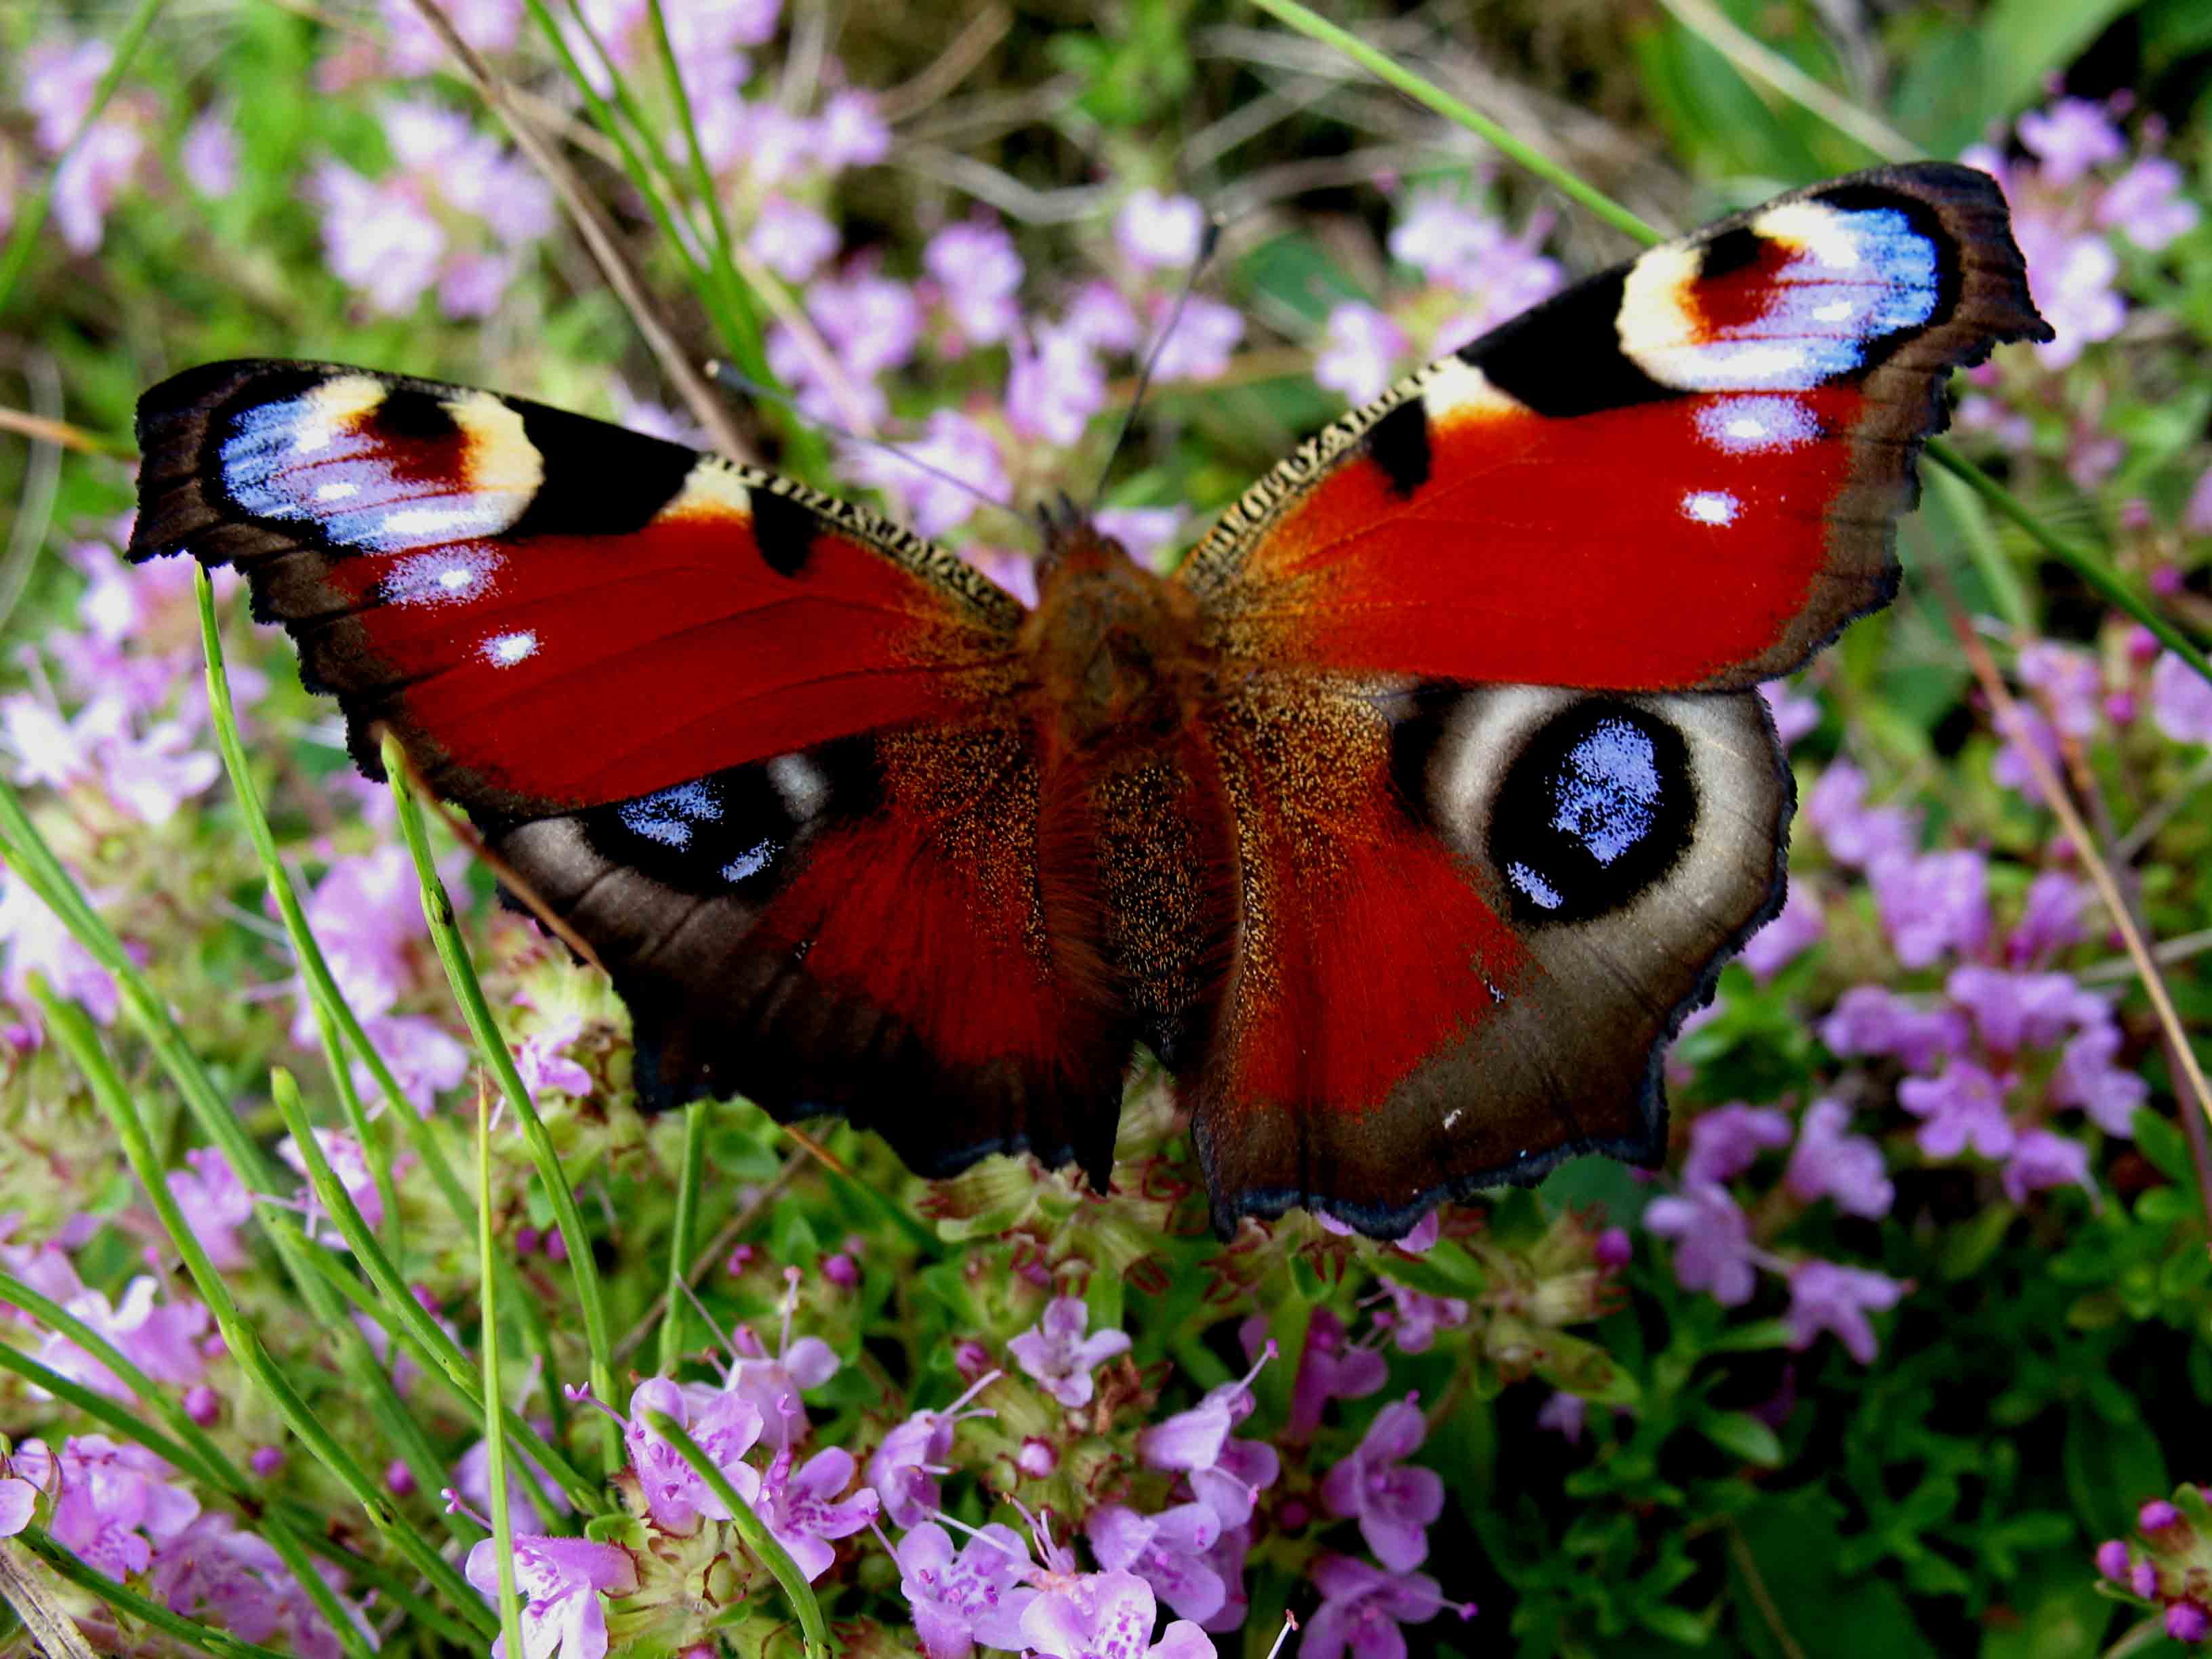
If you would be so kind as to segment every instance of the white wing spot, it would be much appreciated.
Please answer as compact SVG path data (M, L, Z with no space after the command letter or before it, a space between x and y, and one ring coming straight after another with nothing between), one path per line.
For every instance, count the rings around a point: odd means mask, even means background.
M830 793L829 779L820 768L803 755L796 752L775 757L766 763L767 776L793 822L805 823L817 816L827 804Z
M534 631L522 631L493 636L484 641L482 650L486 659L499 666L515 665L537 653L539 641Z
M1720 491L1695 491L1684 496L1682 506L1685 514L1694 521L1712 526L1725 526L1735 522L1741 505L1734 495Z
M315 491L315 499L321 503L346 500L359 493L360 484L351 481L336 481L319 485Z
M1442 1127L1448 1131L1454 1127L1464 1113L1464 1107L1454 1107L1442 1120Z

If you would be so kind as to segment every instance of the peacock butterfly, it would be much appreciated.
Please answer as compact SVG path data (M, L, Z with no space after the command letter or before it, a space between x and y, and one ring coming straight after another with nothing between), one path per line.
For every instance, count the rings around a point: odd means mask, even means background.
M1757 684L1790 671L1895 590L1894 520L1915 501L1917 447L1944 422L1943 377L2003 341L2045 338L1996 185L1963 167L1882 168L1789 194L1591 278L1401 382L1321 433L1251 488L1167 580L1139 568L1078 512L1050 512L1034 611L942 548L793 481L513 398L338 366L216 362L169 379L143 399L137 559L180 551L247 573L258 615L289 629L309 684L337 695L364 771L386 726L504 861L599 955L634 1017L639 1097L656 1109L741 1091L780 1117L842 1113L931 1176L1022 1147L1108 1182L1125 1069L1141 1041L1176 1075L1220 1227L1308 1205L1393 1237L1436 1203L1595 1151L1651 1163L1665 1144L1659 1055L1729 955L1779 907L1793 787Z

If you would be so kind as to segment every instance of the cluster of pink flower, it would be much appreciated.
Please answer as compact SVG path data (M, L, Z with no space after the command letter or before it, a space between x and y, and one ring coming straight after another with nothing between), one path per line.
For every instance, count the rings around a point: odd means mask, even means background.
M113 64L113 46L105 40L71 40L51 34L22 55L18 78L22 107L33 118L32 140L37 155L57 166L51 199L54 226L65 246L79 256L97 252L104 239L106 217L125 191L149 185L161 162L153 141L163 123L159 101L140 86L131 86L112 99L88 128L97 88ZM205 198L228 196L238 180L239 149L228 122L222 113L210 110L193 121L175 154L177 168L190 188ZM0 234L12 225L16 192L29 166L0 135Z
M2212 1512L2200 1487L2184 1485L2172 1500L2155 1499L2142 1504L2136 1521L2142 1544L2109 1539L2097 1548L2095 1560L2100 1574L2112 1584L2158 1610L2165 1632L2177 1641L2197 1645L2212 1638Z
M118 1581L138 1579L160 1603L258 1643L281 1635L310 1659L335 1659L341 1650L319 1608L268 1542L221 1512L208 1511L167 1462L147 1448L94 1433L70 1436L57 1453L41 1439L25 1439L0 1462L0 1536L20 1532L44 1504L47 1534L94 1569ZM157 1385L179 1391L185 1413L204 1429L220 1420L223 1398L215 1370L227 1352L204 1304L163 1290L150 1273L134 1278L118 1303L83 1285L62 1242L33 1246L4 1243L16 1221L0 1217L0 1265L81 1322ZM135 1394L107 1365L58 1332L41 1331L27 1313L0 1304L0 1318L40 1336L31 1358L58 1376L118 1403L135 1404ZM280 1448L264 1445L248 1455L253 1475L267 1480L283 1464ZM344 1574L326 1565L323 1576L333 1592L345 1588ZM87 1224L64 1231L63 1241L77 1243L95 1229ZM358 1609L344 1604L367 1632Z
M2086 937L2092 890L2066 867L2063 848L2027 882L2011 927L1999 932L1986 854L1965 846L1923 851L1917 811L1869 803L1867 778L1846 760L1828 766L1807 797L1802 817L1826 854L1826 868L1802 857L1793 870L1788 905L1745 951L1755 978L1771 980L1826 933L1832 911L1850 908L1845 879L1863 879L1897 963L1907 970L1947 969L1937 990L1912 995L1875 981L1846 988L1817 1026L1823 1042L1838 1057L1896 1066L1895 1100L1919 1124L1912 1141L1923 1159L1947 1163L1971 1153L1997 1164L2002 1194L2017 1205L2038 1191L2069 1184L2094 1193L2089 1143L2052 1125L2068 1111L2105 1135L2126 1139L2148 1085L2120 1056L2127 1042L2109 1001L2051 963ZM1877 1346L1869 1313L1893 1307L1908 1287L1881 1273L1826 1261L1788 1261L1762 1246L1803 1207L1826 1199L1843 1212L1879 1219L1894 1198L1882 1146L1850 1130L1857 1109L1878 1105L1876 1097L1844 1079L1798 1114L1735 1103L1693 1119L1678 1193L1656 1200L1644 1216L1647 1229L1674 1242L1677 1279L1732 1307L1751 1300L1762 1267L1786 1276L1797 1346L1830 1330L1864 1364ZM2164 734L2181 744L2212 744L2212 690L2140 634L2117 685L2088 653L2040 641L2021 650L2017 672L2049 712L2023 707L2030 737L2059 766L2061 745L2131 721L2142 702ZM1759 1205L1756 1225L1729 1187L1765 1155L1789 1151L1779 1183L1793 1203ZM1786 742L1805 734L1818 719L1810 700L1777 690L1770 696ZM2009 747L1995 762L1999 781L2032 791L2026 767Z
M2020 355L2005 354L1967 375L1973 390L1960 403L1961 428L1987 433L2015 452L2034 447L2039 415L2063 416L2068 471L2079 488L2094 489L2117 471L2126 453L2124 440L2101 424L2109 388L2069 382L2063 374L2090 347L2118 337L2130 309L2122 285L2125 261L2162 253L2198 222L2198 208L2185 195L2180 166L2156 152L2162 137L2154 118L2143 122L2138 153L2116 123L2128 110L2124 97L2099 104L2069 96L2021 117L2015 131L2021 157L1985 144L1961 158L1996 175L2005 189L2036 303L2056 331L2055 338ZM2189 529L2212 530L2212 470L2199 482L2186 515Z

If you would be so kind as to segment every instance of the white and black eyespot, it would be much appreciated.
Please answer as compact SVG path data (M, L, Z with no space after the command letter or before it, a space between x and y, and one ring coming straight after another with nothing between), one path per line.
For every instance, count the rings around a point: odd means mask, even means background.
M668 887L708 896L732 893L750 899L764 898L785 878L798 850L840 816L866 811L877 797L875 762L869 740L854 738L753 764L729 768L655 792L578 813L575 818L594 850L611 861L635 866Z
M1532 925L1580 921L1619 908L1668 872L1686 849L1697 825L1698 806L1685 744L1674 726L1626 702L1595 697L1575 702L1534 728L1504 773L1490 805L1486 837L1490 864L1504 878L1517 919Z

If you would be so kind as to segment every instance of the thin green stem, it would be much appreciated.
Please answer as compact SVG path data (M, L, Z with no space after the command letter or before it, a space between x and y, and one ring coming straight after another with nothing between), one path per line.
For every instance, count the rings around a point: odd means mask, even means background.
M272 1073L272 1099L300 1151L309 1184L376 1289L380 1300L368 1310L381 1324L410 1340L428 1369L441 1378L469 1408L481 1412L488 1407L479 1373L457 1344L417 1302L314 1139L294 1080L280 1068ZM510 1431L577 1506L587 1515L605 1508L605 1494L550 1446L516 1414L511 1413ZM434 1491L445 1478L442 1470L431 1474L424 1489Z
M94 126L130 70L141 46L161 9L164 0L141 0L118 40L112 63L98 83L85 113L63 150L57 155L40 188L24 204L3 252L0 250L0 311L3 311L30 258L44 226L60 173Z
M827 1627L812 1589L784 1548L719 1468L674 1419L663 1413L647 1413L647 1424L675 1449L728 1510L732 1523L747 1547L769 1569L798 1615L808 1659L825 1659L832 1653Z
M52 1032L82 1072L139 1182L214 1317L230 1355L272 1404L289 1429L354 1497L379 1534L458 1607L476 1602L458 1572L394 1510L367 1470L297 1392L239 1310L222 1274L216 1268L176 1203L139 1112L84 1012L60 1000L34 975L31 988ZM342 1609L330 1610L337 1638L353 1659L369 1659L370 1650ZM304 1589L313 1596L321 1579L311 1571Z
M133 1618L218 1659L287 1659L279 1651L246 1641L178 1613L99 1572L36 1526L27 1528L19 1536L21 1542L66 1580ZM353 1630L353 1643L361 1644L360 1632Z
M691 1253L700 1191L703 1182L706 1136L706 1103L696 1103L684 1109L682 1157L675 1213L669 1245L665 1311L659 1338L657 1372L665 1376L672 1373L683 1351L683 1334L685 1314L685 1273Z
M487 1447L487 1474L497 1569L499 1614L507 1656L524 1654L515 1570L514 1533L509 1499L503 1401L491 1194L490 1109L489 1097L480 1092L477 1103L477 1159L480 1302L480 1348L484 1408L482 1419Z
M2149 603L2130 589L2118 574L2089 551L2051 532L2027 505L1954 448L1947 439L1935 438L1927 445L1929 457L1961 479L2002 515L2015 524L2047 553L2069 567L2106 601L2142 625L2199 675L2212 683L2212 659Z
M591 1241L556 1150L517 1072L507 1042L494 1022L434 863L420 805L416 798L404 750L387 732L381 752L402 830L418 875L423 913L452 989L484 1063L520 1122L563 1238L585 1327L592 1391L603 1401L615 1399L610 1328ZM607 1468L614 1468L622 1453L612 1421L603 1421L602 1443Z
M1255 0L1261 8L1304 34L1333 47L1386 83L1473 132L1605 222L1647 245L1665 240L1660 231L1489 118L1294 0Z
M729 228L700 137L696 122L667 26L662 0L649 0L649 11L675 109L685 138L695 187L708 216L714 239L711 249L716 277L744 305L750 300L734 267ZM760 321L748 308L748 322L757 331ZM641 129L650 139L650 128Z

